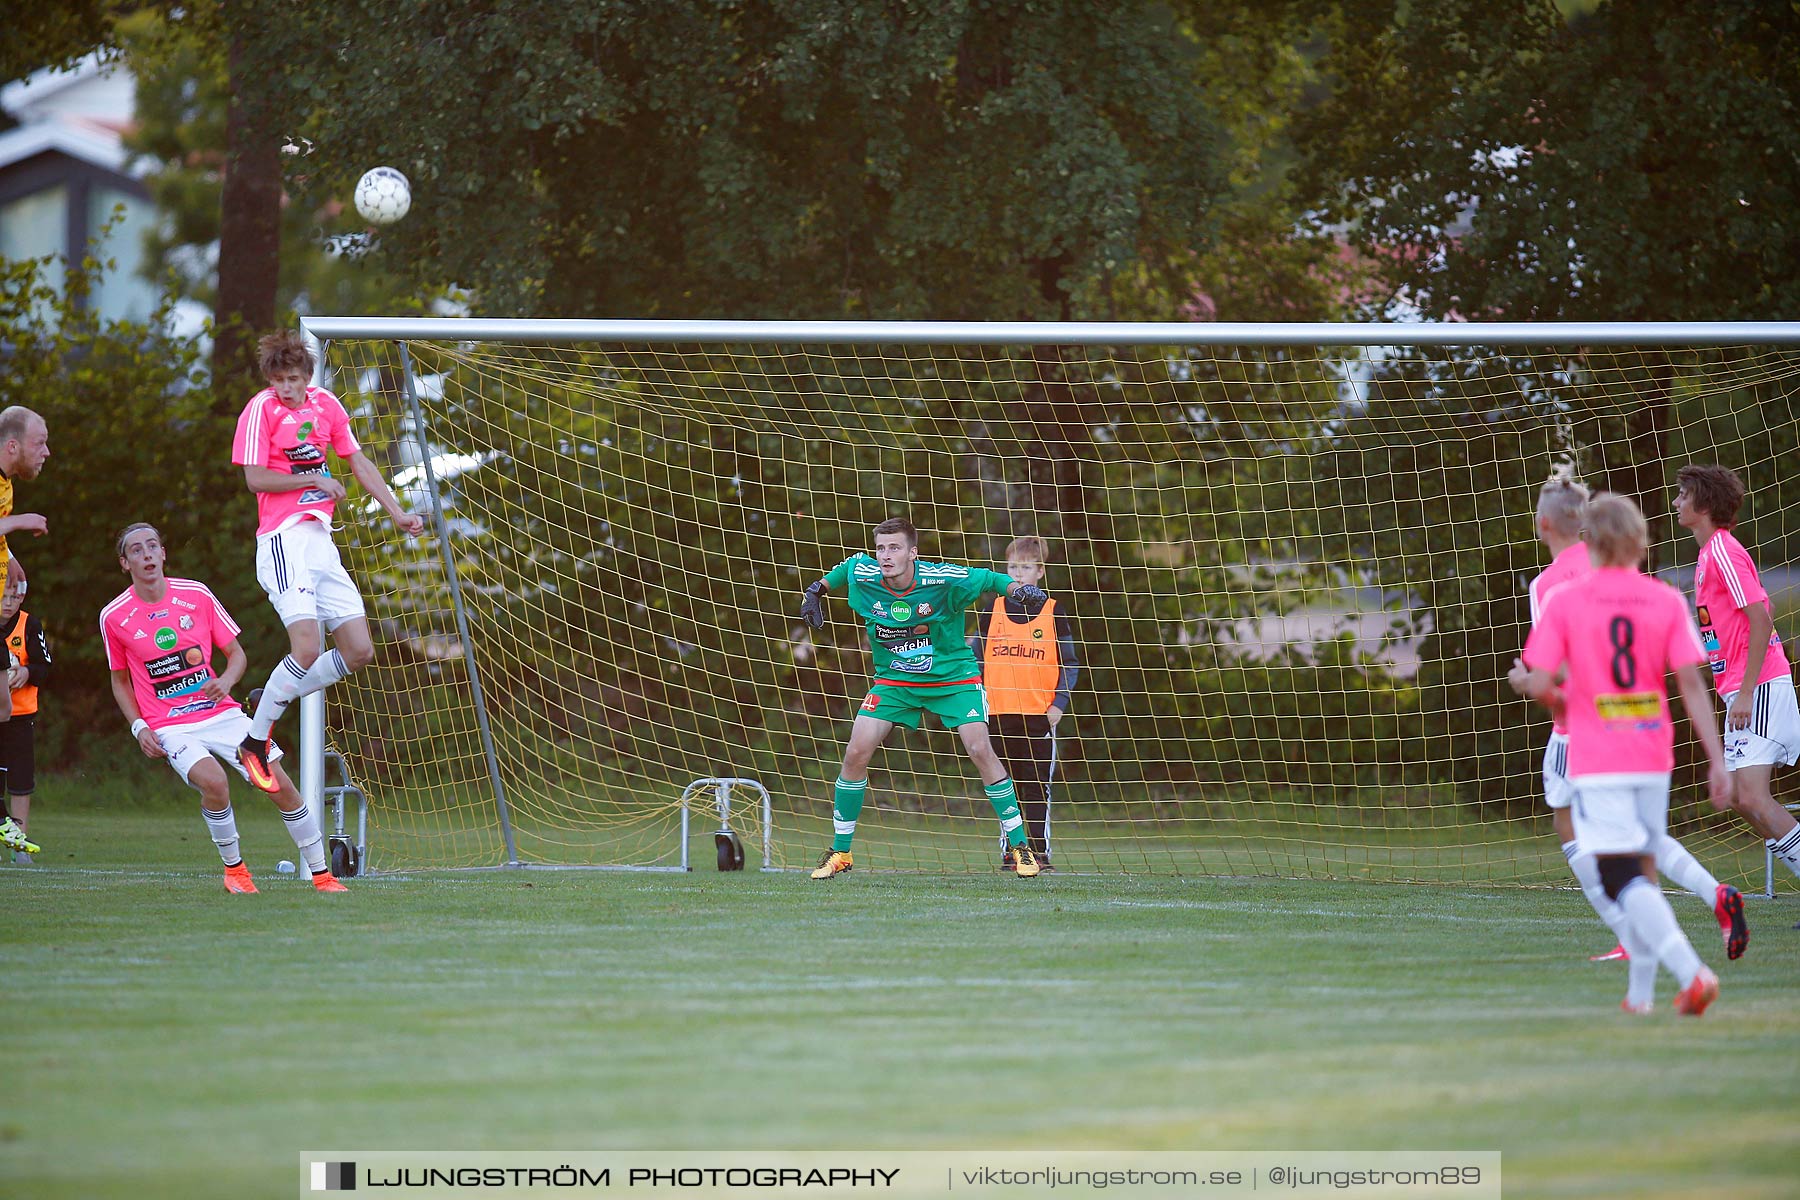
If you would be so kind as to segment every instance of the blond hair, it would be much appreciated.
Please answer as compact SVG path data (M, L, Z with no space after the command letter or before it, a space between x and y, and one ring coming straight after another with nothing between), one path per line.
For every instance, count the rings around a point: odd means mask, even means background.
M1638 565L1646 555L1649 543L1648 524L1640 509L1630 498L1614 493L1602 493L1590 500L1585 511L1585 523L1590 553L1597 565L1615 567Z
M1537 510L1540 526L1546 526L1558 536L1572 541L1580 536L1583 510L1591 497L1586 485L1565 476L1556 476L1545 483L1540 491Z

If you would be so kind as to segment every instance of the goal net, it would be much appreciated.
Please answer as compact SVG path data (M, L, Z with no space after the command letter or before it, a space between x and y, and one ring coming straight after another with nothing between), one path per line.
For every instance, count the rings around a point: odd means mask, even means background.
M376 662L329 691L328 736L370 801L369 865L376 869L532 864L670 867L682 862L681 798L698 778L756 779L770 796L770 827L749 795L733 802L732 823L758 865L765 831L775 867L808 866L830 844L832 784L872 667L863 629L835 594L817 632L796 616L802 589L852 552L871 549L871 526L904 515L920 529L920 558L1003 569L1007 542L1034 533L1051 545L1046 587L1071 620L1080 671L1057 735L1049 833L1058 870L1295 876L1521 884L1565 882L1538 777L1548 723L1504 685L1527 630L1526 582L1549 561L1532 525L1537 489L1556 472L1635 497L1652 520L1655 570L1685 588L1696 547L1669 515L1675 469L1690 460L1732 465L1751 490L1738 532L1763 568L1781 632L1792 633L1800 480L1788 469L1800 440L1800 355L1792 345L1657 343L1645 331L1595 326L1559 344L1555 328L1483 327L1487 345L1416 345L1422 327L1309 327L1318 345L1269 344L1277 333L1218 326L707 325L325 318L306 322L326 342L326 381L354 415L366 450L434 527L409 544L366 497L345 506L344 560L370 603ZM930 722L917 732L897 727L875 759L855 845L858 870L993 871L998 824L955 734ZM1763 847L1737 819L1707 809L1684 730L1671 827L1720 877L1762 881ZM716 816L705 791L688 834L696 862L710 866Z

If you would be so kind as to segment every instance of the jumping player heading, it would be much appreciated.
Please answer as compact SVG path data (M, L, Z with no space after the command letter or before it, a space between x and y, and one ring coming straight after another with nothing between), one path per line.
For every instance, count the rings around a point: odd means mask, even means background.
M331 533L331 519L347 488L328 471L327 450L334 450L363 488L379 502L399 531L410 536L422 532L423 518L406 510L390 491L378 467L362 453L342 404L326 389L309 386L317 360L299 333L287 330L260 339L260 367L270 386L252 397L239 417L233 455L258 503L257 577L287 629L291 650L268 677L240 752L251 781L266 792L278 789L269 765L269 735L274 724L294 700L329 686L372 660L374 649L362 599L343 567ZM335 649L323 654L319 623L331 634Z

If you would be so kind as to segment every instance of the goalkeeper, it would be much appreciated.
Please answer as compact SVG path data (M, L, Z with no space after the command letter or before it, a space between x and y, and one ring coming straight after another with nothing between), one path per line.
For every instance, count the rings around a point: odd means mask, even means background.
M873 656L874 679L854 721L833 796L834 840L810 878L825 880L853 869L851 843L865 797L870 760L895 723L918 729L924 712L936 713L946 727L955 729L982 779L1005 836L1012 867L1019 878L1036 877L1041 869L1028 842L1013 783L989 741L987 702L978 664L964 637L965 612L986 595L1005 595L1035 614L1049 598L1042 589L987 569L919 561L916 530L908 520L896 517L873 527L875 555L857 552L806 588L799 613L814 629L823 626L825 592L842 589L853 612L865 621Z

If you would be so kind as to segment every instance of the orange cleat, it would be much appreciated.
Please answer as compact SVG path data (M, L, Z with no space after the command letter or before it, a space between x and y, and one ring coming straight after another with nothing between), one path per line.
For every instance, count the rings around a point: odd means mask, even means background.
M823 880L853 870L853 860L850 852L827 851L821 858L818 867L810 874L812 880Z
M1652 1003L1645 1003L1641 1005L1633 1004L1630 998L1622 1000L1620 1006L1621 1010L1630 1015L1647 1015L1652 1013Z
M350 890L337 879L327 871L312 876L312 884L319 893L346 893Z
M1627 950L1620 944L1610 951L1590 957L1589 961L1594 962L1629 961L1630 956Z
M279 791L279 784L273 774L270 762L270 741L266 739L256 739L248 736L240 743L239 758L253 786L266 792L273 793Z
M224 868L224 889L229 893L240 894L257 894L258 890L254 883L250 872L246 864L240 862L236 865Z
M1716 998L1719 990L1719 982L1716 975L1703 966L1692 981L1674 997L1674 1008L1682 1015L1700 1016Z

